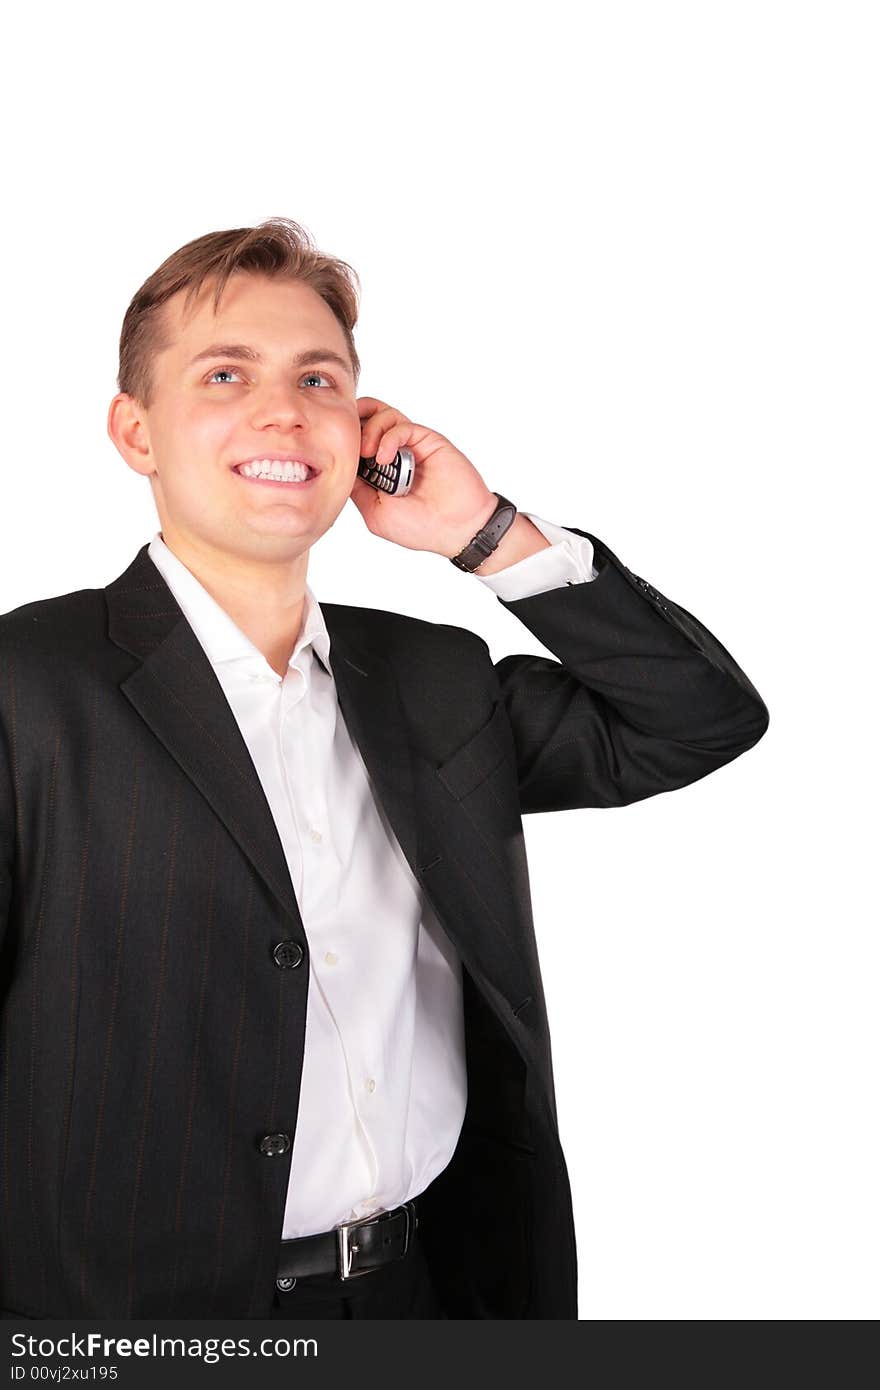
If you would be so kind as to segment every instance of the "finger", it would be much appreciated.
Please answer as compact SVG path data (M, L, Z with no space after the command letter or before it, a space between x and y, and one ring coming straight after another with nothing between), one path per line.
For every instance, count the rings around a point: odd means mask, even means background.
M384 434L394 427L409 428L412 424L401 412L391 407L387 407L370 417L368 424L362 427L361 448L362 457L374 457L378 446Z
M408 442L413 428L411 421L394 424L391 428L385 430L378 441L375 456L377 464L385 464L393 460L398 450Z
M375 398L367 396L357 398L357 404L359 415L362 420L368 419L378 411L382 409L390 408L386 403Z

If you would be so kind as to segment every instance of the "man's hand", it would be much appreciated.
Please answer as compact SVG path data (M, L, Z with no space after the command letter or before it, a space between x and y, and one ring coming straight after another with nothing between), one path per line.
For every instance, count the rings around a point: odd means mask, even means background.
M432 551L448 558L458 554L490 517L497 504L496 494L488 487L472 463L442 435L408 419L402 412L375 398L363 397L357 399L362 428L361 457L376 457L378 463L389 462L401 446L411 448L416 463L413 489L403 497L384 495L357 477L350 495L371 533L406 548Z

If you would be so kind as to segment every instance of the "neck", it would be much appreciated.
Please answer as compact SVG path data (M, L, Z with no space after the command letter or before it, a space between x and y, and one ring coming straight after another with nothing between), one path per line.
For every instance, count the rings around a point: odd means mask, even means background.
M285 674L302 627L309 550L280 562L261 562L230 552L219 552L163 524L160 534L164 543L198 580L265 657L270 666L281 676Z

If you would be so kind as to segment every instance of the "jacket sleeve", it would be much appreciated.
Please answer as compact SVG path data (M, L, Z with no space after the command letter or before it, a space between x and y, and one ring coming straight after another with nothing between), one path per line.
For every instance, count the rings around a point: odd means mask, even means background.
M474 577L498 596L508 602L568 584L590 582L596 578L596 570L593 564L593 547L590 540L532 513L520 512L541 532L550 545L490 575L481 575L478 569L473 572Z
M768 729L769 715L761 696L722 644L695 617L628 569L601 540L587 532L566 528L592 542L597 577L590 582L572 584L511 601L498 598L559 660L532 655L510 655L494 664L516 747L523 813L624 805L695 782L752 747Z

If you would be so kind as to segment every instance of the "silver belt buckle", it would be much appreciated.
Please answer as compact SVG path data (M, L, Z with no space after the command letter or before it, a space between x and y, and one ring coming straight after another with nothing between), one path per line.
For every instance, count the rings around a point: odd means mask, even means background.
M339 1277L344 1281L370 1273L379 1266L372 1265L365 1269L354 1268L355 1260L359 1248L357 1242L349 1234L363 1227L375 1224L388 1213L381 1212L372 1217L342 1224L336 1228ZM408 1251L411 1233L418 1223L413 1201L402 1204L406 1219L403 1252L396 1258L403 1258Z

